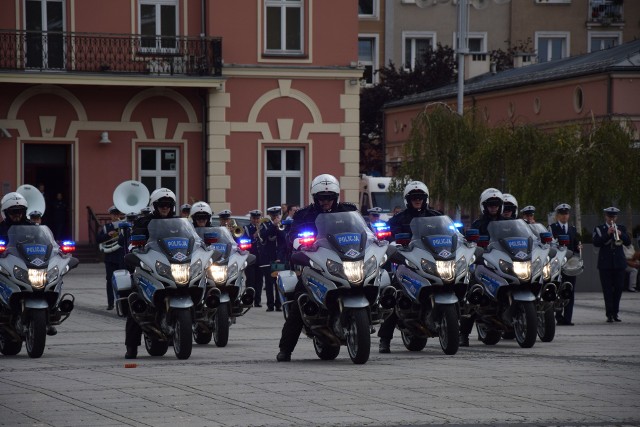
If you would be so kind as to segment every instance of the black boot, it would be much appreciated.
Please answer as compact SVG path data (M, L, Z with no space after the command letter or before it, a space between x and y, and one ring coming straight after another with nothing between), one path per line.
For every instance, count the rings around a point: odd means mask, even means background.
M280 362L287 362L291 361L291 353L289 352L283 351L281 350L277 355L277 361Z
M390 353L390 339L380 338L379 347L379 353Z
M127 346L127 350L125 355L125 359L136 359L137 357L137 346Z
M462 347L469 347L469 339L468 334L460 334L459 339L459 346Z
M50 326L47 326L46 334L49 336L54 336L57 334L57 330L54 326L48 325Z

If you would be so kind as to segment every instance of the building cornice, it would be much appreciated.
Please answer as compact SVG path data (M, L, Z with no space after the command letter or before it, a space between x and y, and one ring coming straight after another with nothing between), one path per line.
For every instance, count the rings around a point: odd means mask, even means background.
M187 87L210 88L221 88L225 78L213 78L169 76L148 76L97 74L30 72L9 72L7 73L0 73L0 83L44 84L65 85L121 86L152 87Z

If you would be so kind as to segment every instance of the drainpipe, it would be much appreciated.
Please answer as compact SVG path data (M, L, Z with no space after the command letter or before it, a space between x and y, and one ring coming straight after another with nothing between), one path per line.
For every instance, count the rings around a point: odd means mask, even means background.
M608 74L607 83L607 116L611 118L612 112L612 79L611 74Z
M203 179L202 186L204 190L204 200L209 202L208 197L209 197L208 192L208 99L209 95L207 89L204 89L201 93L202 121L202 153L203 171L202 175ZM208 0L201 0L201 38L203 42L207 35L207 17L206 19L207 9L206 4Z

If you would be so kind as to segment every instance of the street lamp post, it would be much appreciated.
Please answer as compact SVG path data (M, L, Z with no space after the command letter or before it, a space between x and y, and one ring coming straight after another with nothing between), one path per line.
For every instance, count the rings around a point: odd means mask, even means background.
M457 42L458 40L457 51L458 74L457 79L457 111L460 116L463 116L464 104L464 78L465 56L468 52L468 39L467 35L468 31L468 0L458 0L457 9L457 21L458 33Z

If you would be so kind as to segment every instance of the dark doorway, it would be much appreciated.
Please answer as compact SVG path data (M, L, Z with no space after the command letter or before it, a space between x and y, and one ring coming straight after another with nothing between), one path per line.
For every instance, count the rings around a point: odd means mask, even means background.
M72 238L72 199L71 184L72 180L71 153L71 144L24 144L24 182L40 189L43 185L46 208L43 218L43 223L49 226L53 232L56 239L60 240ZM62 200L57 199L59 193Z

